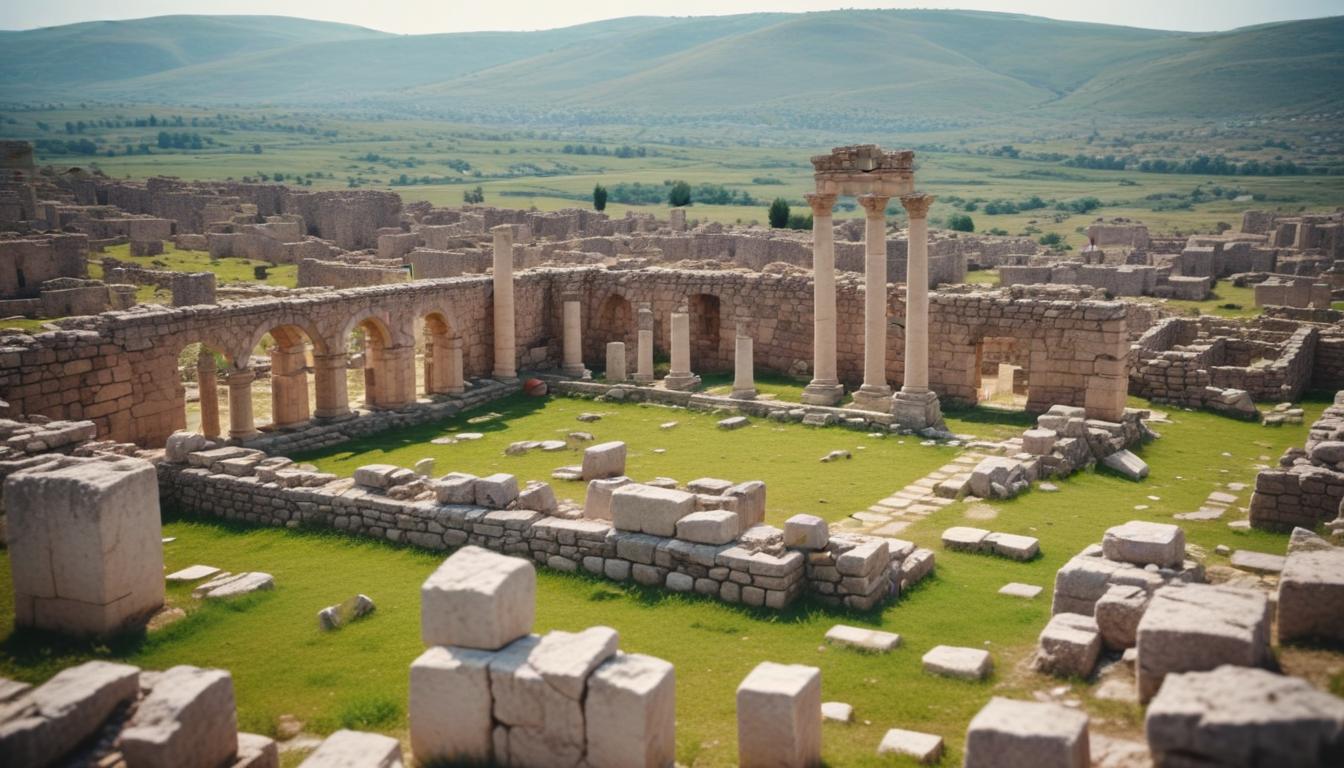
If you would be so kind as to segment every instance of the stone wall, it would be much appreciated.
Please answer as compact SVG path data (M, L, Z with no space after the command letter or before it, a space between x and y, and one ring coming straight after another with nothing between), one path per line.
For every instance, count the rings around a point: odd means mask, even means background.
M37 298L43 282L62 277L87 278L87 256L89 249L89 238L82 234L56 234L18 238L0 238L0 299Z
M1312 426L1304 448L1289 448L1281 458L1277 469L1262 470L1257 476L1249 512L1251 526L1262 529L1286 531L1298 526L1311 529L1338 517L1344 496L1344 412L1344 391L1335 395L1334 402Z
M297 277L297 287L329 287L335 289L342 289L410 282L411 275L404 269L330 261L321 261L314 259L304 259L299 262Z

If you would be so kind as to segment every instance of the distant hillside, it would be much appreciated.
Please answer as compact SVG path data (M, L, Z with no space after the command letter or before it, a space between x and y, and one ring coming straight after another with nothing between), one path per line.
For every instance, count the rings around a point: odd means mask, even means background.
M177 16L0 33L0 100L18 102L88 99L203 104L261 104L338 109L355 105L421 114L470 114L523 119L575 113L633 122L700 118L743 123L825 127L852 120L898 125L921 121L971 122L1018 114L1214 117L1344 109L1344 17L1266 25L1213 34L1188 34L968 11L853 11L687 18L632 17L548 31L397 36L355 27L289 18Z

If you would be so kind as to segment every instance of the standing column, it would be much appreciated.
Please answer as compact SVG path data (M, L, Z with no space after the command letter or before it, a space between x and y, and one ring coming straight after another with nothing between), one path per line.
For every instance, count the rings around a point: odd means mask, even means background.
M384 347L381 351L377 373L378 380L375 392L375 405L387 409L399 409L415 402L415 348L410 345Z
M582 322L581 305L577 297L567 296L563 302L563 358L562 373L567 376L583 378L587 372L584 367L582 356L581 326Z
M498 225L491 230L494 238L493 265L493 294L494 378L506 381L517 380L515 310L513 284L513 231L511 225Z
M669 373L664 380L664 384L667 389L682 391L692 390L699 385L701 379L690 371L690 344L689 315L686 307L683 306L671 314L670 328L671 334L671 356Z
M203 347L197 359L197 376L200 412L200 434L212 438L220 436L220 426L217 381L217 364L213 353Z
M607 382L612 384L623 383L627 380L626 369L626 356L625 343L620 341L611 341L606 346L606 363L605 378Z
M301 345L286 348L276 347L271 350L272 420L276 427L289 427L307 422L309 418L306 360L305 348Z
M942 426L942 419L937 395L928 388L928 336L929 330L927 240L927 213L935 197L925 194L912 194L901 197L901 202L909 216L905 322L904 376L902 389L892 400L892 412L900 426L916 430Z
M229 404L230 438L241 441L253 438L261 434L255 429L251 386L257 375L252 369L231 370L226 377L229 394Z
M465 390L463 359L463 340L461 336L455 336L447 340L447 358L448 368L443 394L462 394Z
M747 335L739 329L735 337L735 375L733 387L730 397L736 399L756 399L757 393L754 383L753 359L754 347L753 338Z
M651 307L647 304L642 304L638 310L638 327L637 366L633 380L637 383L647 384L654 380L654 317Z
M837 196L824 194L811 194L806 196L813 214L814 339L814 377L800 397L804 404L837 406L843 398L843 386L838 382L836 356L836 304L832 210Z
M863 384L853 397L855 406L867 410L887 410L890 406L891 389L886 378L887 276L887 259L885 229L885 212L889 197L875 194L866 194L857 197L865 212L865 300L864 373Z
M342 418L350 414L347 376L349 361L348 352L337 352L328 354L313 354L315 393L315 407L314 414L317 418L330 419Z

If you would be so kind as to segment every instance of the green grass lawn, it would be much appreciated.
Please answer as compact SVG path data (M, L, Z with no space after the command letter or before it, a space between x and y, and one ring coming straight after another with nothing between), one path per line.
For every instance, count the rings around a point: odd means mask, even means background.
M1013 501L989 503L997 518L968 520L966 504L954 504L910 528L908 538L939 553L934 576L883 610L860 616L804 603L779 614L545 570L539 572L536 630L575 630L600 623L618 629L623 650L653 654L677 665L677 762L695 767L736 764L734 687L762 659L820 666L825 700L845 701L856 707L853 725L825 724L824 757L830 765L894 765L874 755L885 729L899 727L941 734L948 744L944 765L959 765L967 722L992 694L1025 697L1062 683L1030 672L1024 664L1049 613L1049 590L1056 569L1110 526L1131 519L1168 521L1229 482L1252 483L1257 468L1306 438L1306 426L1268 428L1203 413L1172 410L1170 424L1155 425L1164 437L1141 449L1153 473L1139 484L1105 472L1085 472L1059 483L1058 493L1033 491ZM280 715L296 715L316 734L347 726L406 736L407 666L420 651L417 587L444 555L326 532L254 529L190 519L167 522L165 556L169 570L197 563L268 571L277 577L277 591L233 604L197 606L182 587L170 589L170 601L187 609L188 617L143 639L90 647L12 631L12 599L6 566L0 572L0 674L36 681L88 656L124 659L153 669L184 663L230 668L234 676L242 728L271 733ZM430 436L469 429L486 433L486 439L442 448L438 470L511 471L523 477L544 477L552 467L577 460L577 453L504 457L501 450L512 440L543 439L576 429L631 443L631 475L667 474L683 481L703 475L768 481L772 522L796 511L823 512L833 519L867 493L885 494L953 454L838 429L813 429L762 422L732 434L712 430L714 416L656 407L556 399L543 402L514 399L478 410L503 414L482 424L463 419L331 450L318 464L340 472L374 460L408 464L439 449L419 444ZM941 550L939 532L959 523L1040 537L1043 554L1029 564ZM919 657L937 643L984 647L993 653L997 672L985 684L952 681L923 674ZM1286 536L1233 530L1222 521L1182 523L1191 544L1209 551L1208 565L1226 564L1214 545L1282 553ZM824 646L822 634L839 621L901 633L902 647L876 657ZM1074 681L1073 692L1093 716L1093 732L1138 735L1142 716L1137 706L1093 700L1087 687ZM315 612L360 591L378 603L375 615L333 634L318 632ZM1001 596L996 590L1009 580L1043 585L1047 592L1030 602ZM815 459L831 448L866 444L851 462L821 465ZM994 412L972 410L957 420L967 428L994 426ZM601 421L584 425L573 418L583 410L606 413ZM1306 402L1308 424L1320 413L1324 400ZM1344 690L1344 674L1335 663L1335 691ZM1291 672L1297 657L1290 650L1280 655ZM656 425L671 419L681 425L664 433ZM1000 421L1019 425L1023 417L1006 413Z

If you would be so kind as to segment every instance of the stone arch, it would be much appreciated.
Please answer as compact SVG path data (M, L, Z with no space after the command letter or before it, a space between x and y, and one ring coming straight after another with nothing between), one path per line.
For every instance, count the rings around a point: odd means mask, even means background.
M463 368L463 336L449 313L438 310L431 310L422 315L424 344L423 365L424 393L428 395L456 395L465 391Z
M400 408L415 402L414 337L390 322L390 318L370 308L351 316L345 325L341 338L344 348L350 353L349 340L356 332L362 340L363 349L353 354L363 354L363 403L366 407L388 409Z
M605 365L606 355L606 345L611 342L624 342L628 370L633 370L637 352L638 328L636 311L630 299L620 293L611 293L604 298L598 306L595 315L590 322L589 332L584 336L585 350L585 359Z
M226 377L233 368L234 359L228 348L217 340L195 337L179 343L173 356L173 394L176 402L171 414L173 422L169 431L189 430L214 438L227 434L228 414L228 395L221 396L222 372ZM189 392L194 389L196 394L193 398Z
M315 355L325 354L325 346L320 336L296 324L282 323L271 327L253 337L257 347L266 347L265 341L268 336L272 341L268 350L270 361L270 395L271 423L278 428L291 428L306 424L313 415L309 373L313 370Z

